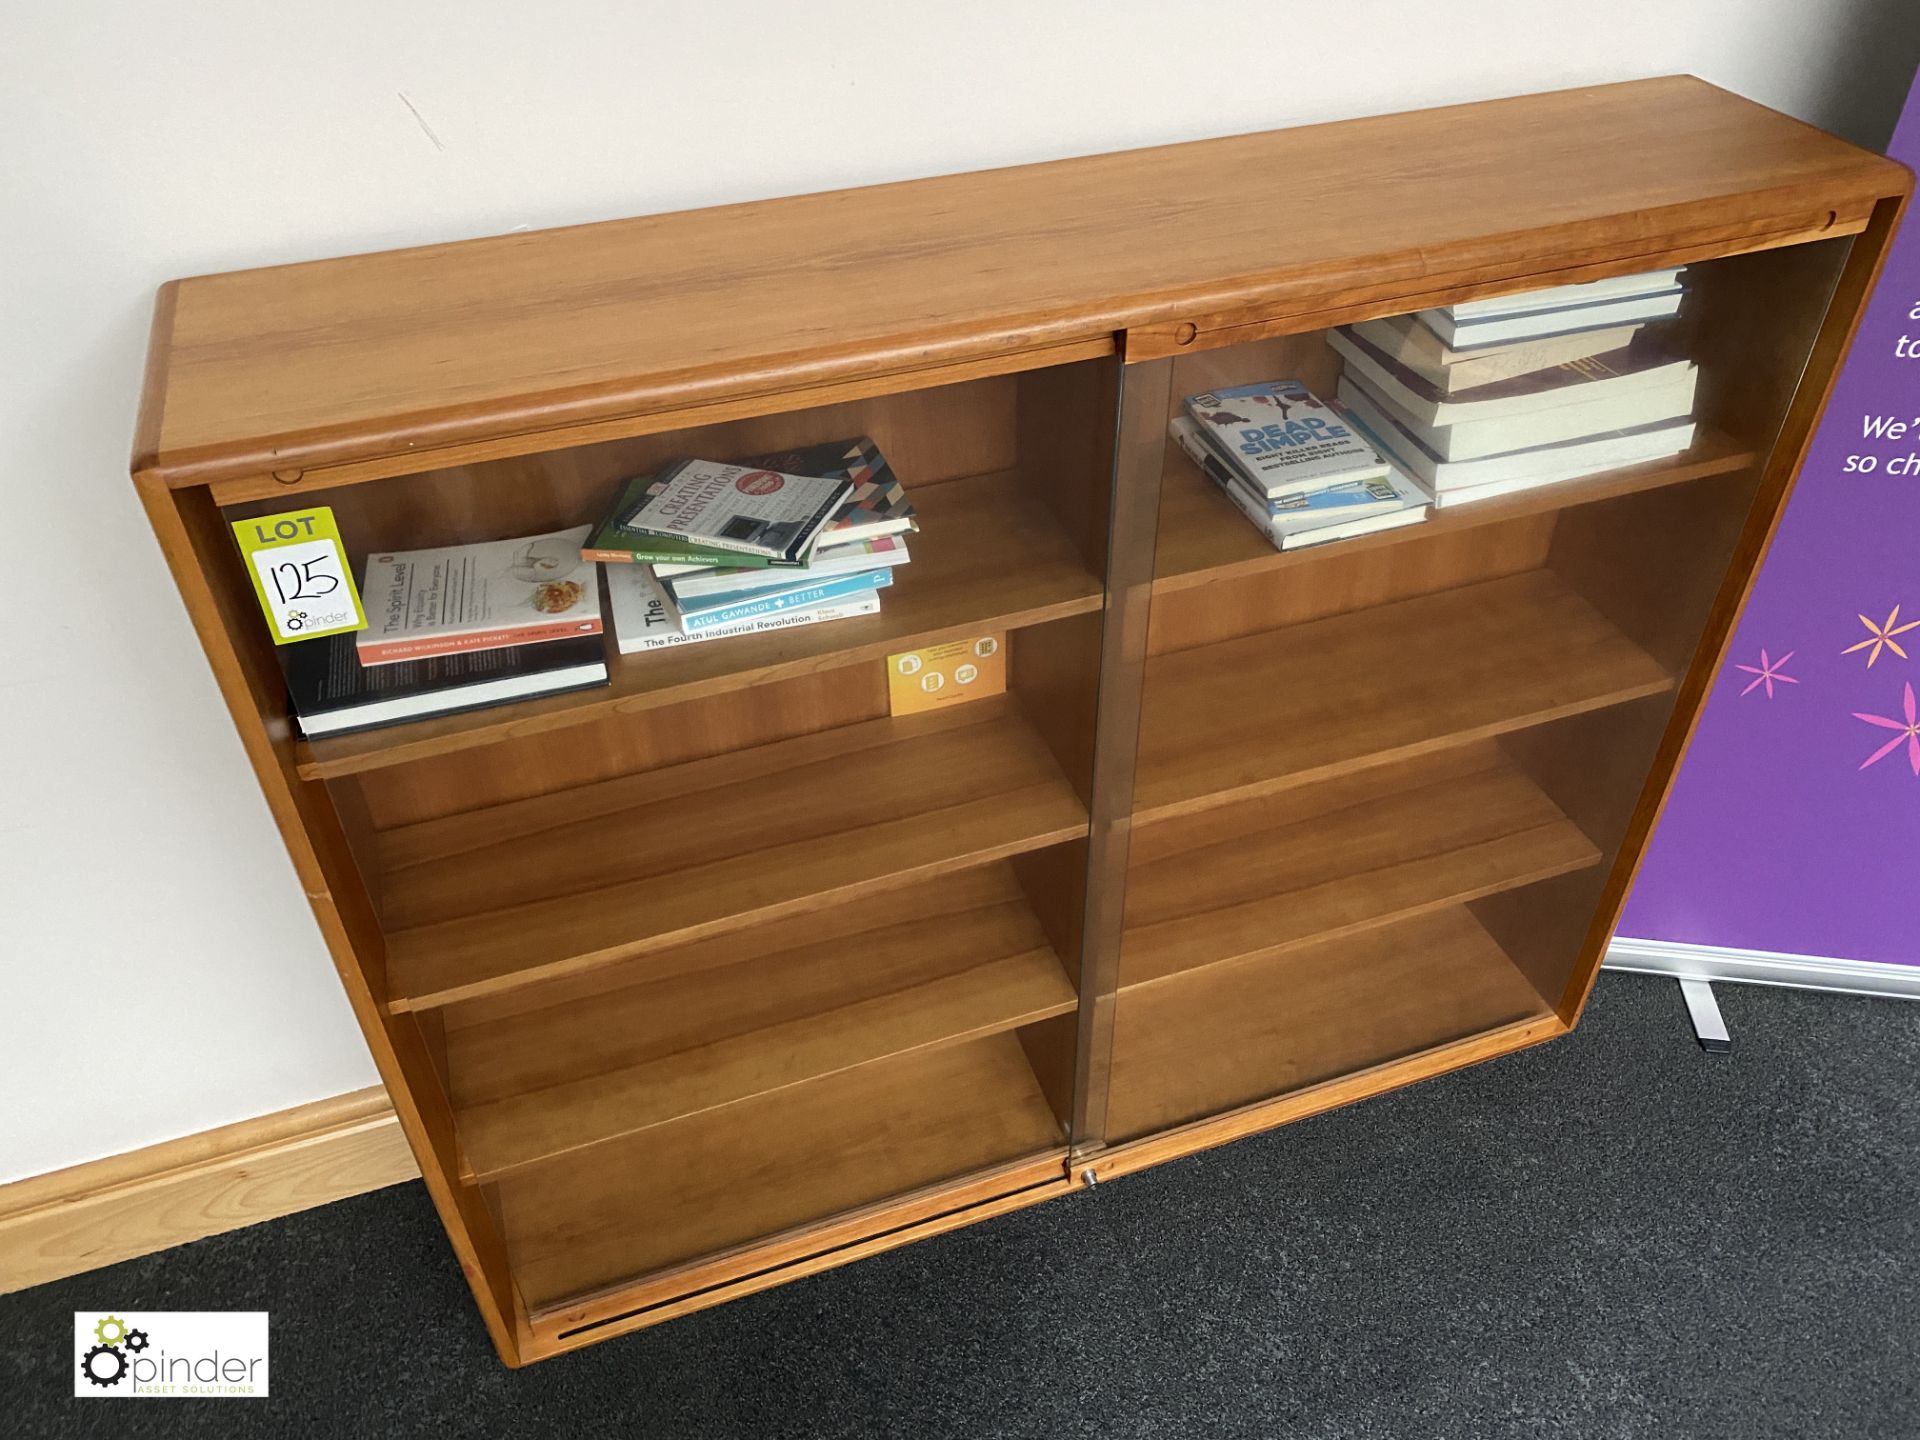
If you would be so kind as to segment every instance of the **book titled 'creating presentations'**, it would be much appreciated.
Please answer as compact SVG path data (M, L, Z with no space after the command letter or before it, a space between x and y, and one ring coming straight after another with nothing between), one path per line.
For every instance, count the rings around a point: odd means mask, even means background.
M693 459L671 464L649 484L634 509L619 520L625 530L719 550L796 563L805 558L854 486L849 479L801 476L759 468Z

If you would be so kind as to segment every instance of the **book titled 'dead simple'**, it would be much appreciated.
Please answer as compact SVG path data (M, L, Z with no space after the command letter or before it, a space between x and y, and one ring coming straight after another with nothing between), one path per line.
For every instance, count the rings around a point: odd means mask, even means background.
M1295 380L1277 380L1216 390L1187 398L1184 406L1206 440L1263 494L1271 499L1292 492L1307 492L1344 483L1384 478L1387 468L1381 458L1326 404Z
M847 477L809 477L754 467L693 459L675 462L655 478L632 511L619 519L625 530L717 549L796 563L806 557L853 487Z
M288 646L280 654L296 718L303 733L317 737L379 727L403 721L461 712L527 698L606 685L609 679L601 636L594 634L528 645L456 653L424 659L372 666L360 662L351 632Z
M355 636L361 663L379 665L598 634L603 630L596 567L582 560L580 549L587 527L544 535L417 551L377 553L368 559L363 593L369 626Z

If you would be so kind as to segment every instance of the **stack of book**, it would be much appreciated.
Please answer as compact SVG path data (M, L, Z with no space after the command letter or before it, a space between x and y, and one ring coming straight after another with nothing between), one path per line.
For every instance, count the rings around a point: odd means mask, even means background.
M865 436L728 463L685 459L626 482L611 512L590 537L584 555L605 562L618 648L624 654L867 615L880 610L880 591L893 584L893 571L911 560L904 536L918 528L914 508L876 445Z
M1425 517L1430 497L1395 469L1335 411L1295 380L1279 380L1217 390L1185 399L1186 414L1170 422L1170 434L1200 469L1278 549L1289 550L1417 523Z
M286 646L281 653L296 721L309 737L337 734L609 683L597 567L582 558L586 527L539 536L419 551L380 553L367 558L362 583L368 628Z
M1432 490L1436 507L1451 506L1674 456L1693 445L1697 366L1672 350L1652 323L1677 315L1684 292L1681 270L1671 270L1561 287L1338 327L1328 341L1344 362L1337 397L1385 456Z

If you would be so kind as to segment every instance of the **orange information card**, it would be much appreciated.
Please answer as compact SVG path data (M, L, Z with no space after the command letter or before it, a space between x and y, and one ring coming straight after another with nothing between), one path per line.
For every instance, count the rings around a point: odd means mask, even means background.
M894 715L914 714L1005 692L1006 683L1006 651L1004 635L997 634L944 643L887 657L890 711Z

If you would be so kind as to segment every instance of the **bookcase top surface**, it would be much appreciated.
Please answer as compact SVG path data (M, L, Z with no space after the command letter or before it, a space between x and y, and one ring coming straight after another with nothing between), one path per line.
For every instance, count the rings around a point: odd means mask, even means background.
M1285 313L1357 285L1395 284L1410 296L1446 277L1529 275L1572 264L1654 259L1679 241L1786 232L1828 209L1907 193L1904 167L1692 77L1669 77L926 179L186 279L163 286L157 307L133 466L176 485L407 455L416 451L1109 338L1126 327L1263 304Z

